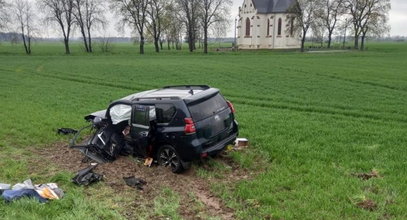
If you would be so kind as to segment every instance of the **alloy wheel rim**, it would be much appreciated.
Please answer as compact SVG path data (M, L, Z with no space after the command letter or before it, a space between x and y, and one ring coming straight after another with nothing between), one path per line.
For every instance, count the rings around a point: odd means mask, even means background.
M174 169L179 166L179 160L176 154L173 150L167 148L163 150L160 155L160 158L162 162L162 165L166 167L170 166L173 170Z

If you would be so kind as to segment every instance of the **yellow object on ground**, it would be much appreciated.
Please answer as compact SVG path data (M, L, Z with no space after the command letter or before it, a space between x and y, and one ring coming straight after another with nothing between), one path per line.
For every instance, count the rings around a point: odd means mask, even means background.
M150 167L151 167L151 166L153 162L153 158L152 158L149 157L145 159L145 161L144 165Z
M40 190L36 190L39 195L44 198L52 200L58 200L59 198L58 196L53 190L46 187L47 188L44 188Z

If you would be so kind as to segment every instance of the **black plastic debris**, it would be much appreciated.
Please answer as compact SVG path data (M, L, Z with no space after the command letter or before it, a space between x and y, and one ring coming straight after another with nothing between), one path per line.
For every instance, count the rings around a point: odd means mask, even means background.
M59 128L57 131L58 134L61 135L77 134L78 132L77 130L69 128Z
M97 166L99 164L94 164L84 169L80 170L77 174L71 181L78 185L82 185L87 186L91 184L102 180L103 179L103 175L95 173L93 171Z
M134 177L136 176L132 176L130 177L123 177L124 180L128 186L139 189L139 190L143 190L143 186L147 184L147 182L139 178Z

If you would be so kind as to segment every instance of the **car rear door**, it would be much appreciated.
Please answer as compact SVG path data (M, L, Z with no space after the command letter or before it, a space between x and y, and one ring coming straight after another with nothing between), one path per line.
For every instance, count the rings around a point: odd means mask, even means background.
M149 141L150 123L151 119L150 115L150 111L154 107L150 106L142 105L137 104L133 106L131 120L131 131L130 131L132 139L136 140L136 141L139 146L140 147L144 148L148 147Z
M195 124L196 129L198 138L200 139L204 146L208 146L213 145L229 136L230 133L233 127L234 116L226 101L223 96L219 93L205 99L194 102L188 105L192 118Z

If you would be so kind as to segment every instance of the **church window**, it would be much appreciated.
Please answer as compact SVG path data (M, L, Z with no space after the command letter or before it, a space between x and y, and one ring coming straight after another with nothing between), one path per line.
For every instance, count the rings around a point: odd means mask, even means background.
M246 20L246 36L250 36L250 27L251 23L250 25L250 20L248 17Z
M282 29L282 20L283 19L279 18L278 23L278 35L281 35Z
M290 25L290 35L293 36L294 34L294 23L295 19L293 16L290 21L291 22Z

